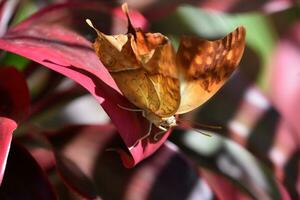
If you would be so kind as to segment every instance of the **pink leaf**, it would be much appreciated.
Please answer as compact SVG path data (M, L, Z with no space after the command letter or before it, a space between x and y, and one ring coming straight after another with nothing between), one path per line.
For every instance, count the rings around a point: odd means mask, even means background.
M219 200L246 200L250 199L250 197L241 192L239 188L235 186L227 179L227 180L223 177L217 175L207 170L203 169L201 169L201 175L208 183L208 184L216 194Z
M89 31L89 27L85 23L84 18L91 18L95 16L102 18L109 16L113 12L112 8L106 7L101 4L84 4L66 4L56 5L47 8L37 13L24 22L9 30L0 41L0 48L7 51L18 54L41 64L76 81L89 91L98 101L111 118L118 130L127 147L131 147L137 140L147 133L148 127L148 122L142 117L140 113L130 112L119 108L117 104L127 107L134 107L120 93L114 81L105 68L100 62L91 47L91 43L73 30L79 27L84 27ZM167 139L168 133L158 141L153 141L145 140L130 151L126 150L119 150L125 166L131 167L153 153ZM136 20L133 12L132 21ZM81 18L83 21L75 21ZM76 13L76 18L72 14Z
M201 176L206 179L208 183L217 195L220 200L244 200L251 199L250 197L243 193L242 192L239 187L235 185L227 179L223 177L220 175L214 174L211 172L207 170L203 169L201 169ZM281 196L281 199L286 200L290 200L290 197L288 193L284 187L279 181L275 180ZM266 199L270 197L265 197Z
M50 142L56 154L57 168L65 183L84 197L93 199L99 197L106 199L166 199L167 196L170 199L186 199L191 195L199 197L194 199L201 199L201 187L196 187L199 179L197 171L194 167L178 150L176 146L168 142L161 147L156 153L133 169L129 170L123 167L117 157L115 152L107 151L110 147L117 145L120 141L111 125L92 126L78 125L64 128L51 134L47 134Z
M8 27L8 25L15 11L15 10L19 3L19 0L4 0L0 2L0 36L3 36L6 31Z
M10 145L12 138L12 134L14 130L15 130L17 126L16 122L8 118L2 117L0 117L0 185L1 185L5 169L6 165L7 158L10 147Z
M44 200L56 200L57 198L51 185L45 174L36 162L25 148L13 142L11 148L11 150L7 164L7 167L3 181L3 182L0 188L0 199L21 199Z
M297 133L296 137L300 138L300 122L299 124L300 116L300 108L299 104L300 98L300 70L299 66L300 60L300 50L299 46L300 38L299 36L300 32L300 23L298 22L293 26L288 35L281 39L275 52L272 63L271 90L271 99L275 106L279 111L289 125Z
M17 121L25 117L29 107L29 94L27 86L24 77L16 69L12 68L0 68L0 130L0 184L1 184L4 172L6 166L6 162L12 138L12 132L16 129L17 125Z
M56 162L56 166L60 175L68 187L75 191L85 198L92 199L99 198L96 190L96 186L92 181L96 163L98 159L109 146L111 139L115 136L114 132L115 130L114 125L108 125L90 126L80 125L66 127L56 132L51 132L45 133L53 147L53 151L55 155Z
M288 192L282 183L277 180L276 182L280 192L281 198L283 200L291 200L291 198Z

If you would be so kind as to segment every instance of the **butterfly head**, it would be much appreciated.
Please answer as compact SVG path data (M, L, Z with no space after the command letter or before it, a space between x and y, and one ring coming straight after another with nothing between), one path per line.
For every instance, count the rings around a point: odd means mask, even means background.
M176 119L175 116L170 116L172 117L164 118L163 118L160 124L160 126L168 129L169 128L177 125Z

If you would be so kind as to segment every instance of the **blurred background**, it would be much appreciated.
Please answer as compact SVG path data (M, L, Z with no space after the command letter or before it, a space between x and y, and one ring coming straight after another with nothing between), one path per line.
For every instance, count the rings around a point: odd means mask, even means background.
M33 114L31 120L36 126L58 131L50 136L53 147L60 155L53 158L44 145L36 145L40 141L38 136L30 134L26 135L21 129L15 133L16 140L25 145L47 174L62 199L96 198L104 199L266 199L300 199L300 193L300 20L300 2L296 0L226 0L222 1L212 0L175 0L171 1L161 0L127 0L129 8L141 14L132 22L136 25L145 24L145 30L152 32L159 32L167 36L177 49L181 35L193 35L207 39L214 39L222 37L241 24L247 31L245 52L238 69L221 90L200 108L180 117L195 124L222 126L221 130L200 130L211 135L210 137L195 131L181 128L173 130L167 142L155 153L132 169L125 169L116 153L102 150L101 156L92 151L101 147L95 147L95 140L100 146L112 134L116 137L115 131L106 131L98 138L91 133L97 132L95 126L110 127L110 120L97 101L76 83L25 58L11 53L2 52L1 66L12 66L24 73L30 90ZM84 18L90 18L99 29L109 34L125 33L127 25L123 18L117 17L115 13L121 12L119 6L126 1L74 0L11 0L2 2L0 35L4 35L7 29L14 26L32 14L54 4L100 4L111 8L111 13L103 8L100 12L86 10L82 12L70 9L61 23L74 24L70 28L92 42L96 35L85 25ZM7 194L9 183L0 190L1 195ZM56 167L65 181L60 181L54 169ZM89 124L89 128L82 128L81 124ZM68 136L58 133L69 132ZM50 21L49 29L55 22ZM40 101L48 98L49 102ZM116 138L115 144L121 142ZM35 138L34 143L29 138ZM86 180L85 175L92 180Z

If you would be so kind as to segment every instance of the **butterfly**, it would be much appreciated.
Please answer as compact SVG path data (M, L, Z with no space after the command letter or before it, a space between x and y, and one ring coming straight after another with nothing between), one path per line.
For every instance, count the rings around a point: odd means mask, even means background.
M179 48L176 52L169 39L160 33L145 33L139 28L135 28L131 23L127 4L123 4L122 8L127 17L128 25L128 34L106 35L95 28L89 19L87 22L91 27L95 29L98 35L93 45L93 47L100 60L110 73L119 88L125 97L139 109L130 109L119 106L125 109L136 111L142 111L144 117L148 119L150 123L149 131L140 141L150 135L152 124L165 132L171 127L177 125L175 115L186 113L200 106L215 94L228 79L237 67L242 57L245 45L245 36L246 32L244 27L240 26L223 38L218 40L210 41L191 36L183 36L180 41Z

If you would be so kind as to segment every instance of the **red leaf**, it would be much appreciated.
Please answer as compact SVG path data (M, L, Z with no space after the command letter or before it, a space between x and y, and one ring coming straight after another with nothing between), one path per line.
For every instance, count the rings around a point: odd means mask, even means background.
M217 196L220 200L244 200L251 199L251 198L243 193L240 189L227 179L204 169L201 169L201 176L206 179L208 183ZM281 198L281 199L285 200L289 200L291 199L288 193L282 184L278 181L276 181L277 186L278 186ZM264 198L269 199L269 196Z
M8 118L2 117L0 117L0 185L1 185L5 169L6 165L7 158L10 147L10 145L12 138L12 134L14 130L15 130L17 126L16 122Z
M27 86L24 77L16 69L12 68L0 68L0 130L0 184L1 184L4 172L6 166L6 162L12 138L12 132L16 129L17 125L17 121L22 119L28 111L29 105L29 94Z
M92 199L98 198L98 194L96 188L96 186L92 180L95 166L99 156L104 152L113 136L115 136L114 132L115 128L111 125L88 126L82 125L66 127L56 132L46 133L55 153L56 165L59 173L67 186L81 195L85 198Z
M236 187L231 183L223 177L217 175L212 173L207 170L203 169L201 169L201 176L207 181L209 185L216 194L219 200L245 200L249 199L251 198L247 196L239 190L240 189Z
M17 121L21 120L22 119L28 114L29 104L29 92L28 90L26 81L23 75L14 68L10 68L4 67L6 68L0 68L0 97L1 95L0 104L0 116L5 116L13 119Z
M72 79L87 89L99 102L111 118L113 122L116 126L127 147L131 147L137 140L147 133L148 123L139 113L131 112L119 108L117 104L127 107L134 107L120 93L112 78L97 57L91 47L91 43L70 28L86 27L85 29L90 30L83 19L78 23L78 16L81 12L81 18L89 18L93 19L91 15L97 16L102 18L113 12L111 8L103 6L102 4L88 4L62 4L49 7L39 12L24 22L14 28L10 29L0 41L0 48L23 56L39 63ZM128 151L120 150L124 164L128 167L132 167L146 157L152 154L166 139L169 133L167 133L159 142L145 141L133 148L128 155ZM76 13L76 18L71 18L75 16L70 13ZM132 21L136 19L133 14Z
M99 196L104 199L186 199L191 195L201 198L201 187L199 188L197 184L199 180L197 171L194 167L177 149L177 147L168 142L164 145L152 156L133 169L125 169L117 158L115 152L105 151L109 147L113 146L119 142L117 135L114 133L111 125L101 126L83 126L71 126L49 135L49 140L53 146L54 151L56 152L57 168L65 183L84 197L93 199Z
M48 180L46 176L42 170L26 149L16 143L12 143L11 151L8 158L7 167L3 181L3 182L0 188L0 199L21 199L44 200L52 200L57 199L53 189Z

